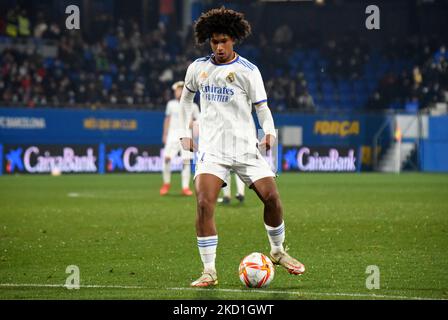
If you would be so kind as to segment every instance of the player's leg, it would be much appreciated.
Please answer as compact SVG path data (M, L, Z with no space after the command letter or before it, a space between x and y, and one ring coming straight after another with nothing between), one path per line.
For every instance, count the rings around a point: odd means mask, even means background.
M240 203L244 202L245 190L245 183L235 174L236 187L237 189L236 197L239 201Z
M264 205L264 220L265 224L274 227L280 226L283 222L283 210L279 195L274 178L272 177L264 177L256 181L250 186L255 192L263 203Z
M218 241L218 237L215 223L214 212L216 202L224 180L213 174L204 173L196 176L195 181L195 186L197 202L196 230L198 247L204 268L201 277L192 283L190 284L195 287L204 287L218 284L215 264L216 252Z
M274 178L269 176L257 180L250 186L256 193L264 205L264 221L269 241L271 245L271 250L270 255L274 263L279 264L286 268L290 274L302 274L305 270L304 265L289 255L284 249L283 245L285 238L285 225L283 219L283 210L278 190Z
M191 173L190 163L189 162L187 163L184 162L181 174L182 184L182 194L187 196L191 196L193 193L190 189L189 185Z
M164 160L162 164L162 168L163 184L160 190L160 195L166 195L169 191L171 183L171 159L173 159L178 153L180 149L180 145L179 142L175 141L173 142L168 142L165 144L164 151Z
M180 147L181 156L183 160L183 165L181 173L182 193L184 195L189 196L193 195L193 193L190 189L190 184L191 170L190 161L192 157L191 156L192 153L181 148Z
M229 171L225 179L226 183L226 186L222 187L223 197L218 199L218 203L227 204L229 204L231 200L231 176L230 171Z
M171 159L168 155L167 157L165 157L163 162L162 165L162 170L163 184L160 190L160 195L166 195L168 192L170 188L171 176Z
M214 218L214 213L216 201L221 188L224 181L213 174L204 173L197 176L195 180L195 186L197 202L196 230L198 236L207 236L216 235L216 228Z

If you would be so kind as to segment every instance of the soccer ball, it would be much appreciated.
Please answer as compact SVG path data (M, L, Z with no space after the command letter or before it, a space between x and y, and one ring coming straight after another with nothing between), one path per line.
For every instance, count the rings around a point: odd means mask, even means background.
M255 252L250 254L243 258L239 266L239 277L242 283L248 287L255 288L259 288L268 286L273 279L275 271L274 266L270 259L262 253Z
M53 167L51 170L51 175L54 176L60 176L62 172L61 173L61 169L57 167Z

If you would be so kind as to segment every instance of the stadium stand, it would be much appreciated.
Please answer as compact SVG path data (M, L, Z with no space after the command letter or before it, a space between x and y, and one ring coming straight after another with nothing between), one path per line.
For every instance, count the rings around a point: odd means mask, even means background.
M179 30L169 31L163 23L149 32L142 32L142 26L136 21L114 21L112 16L104 16L96 21L94 35L75 31L61 31L62 25L45 17L40 11L31 16L21 7L13 7L0 17L0 102L8 106L25 105L31 108L35 106L97 108L113 108L162 109L171 96L170 86L173 81L183 78L186 68L191 60L208 52L194 46L191 33L181 38ZM430 38L416 35L403 39L390 38L384 48L374 47L361 37L345 37L328 39L323 43L308 42L298 38L287 25L280 25L274 32L274 40L270 43L268 33L258 30L257 37L240 46L237 51L262 68L271 108L277 112L288 111L314 112L331 111L357 111L402 110L413 113L426 108L435 102L448 102L448 54L444 40L436 37Z

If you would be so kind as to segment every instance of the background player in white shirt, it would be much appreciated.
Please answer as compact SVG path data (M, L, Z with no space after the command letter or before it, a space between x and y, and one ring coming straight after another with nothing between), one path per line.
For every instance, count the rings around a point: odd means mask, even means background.
M233 174L229 171L227 176L226 176L225 180L227 184L226 186L222 188L223 197L222 198L218 198L218 203L226 204L230 204L231 200L231 185L232 175L234 176L235 180L236 187L236 191L235 198L241 203L245 202L244 201L245 191L245 185L243 181L239 178L237 174Z
M183 149L179 140L180 120L180 109L181 107L179 101L183 89L184 83L183 81L178 81L171 86L174 92L175 99L171 100L167 103L163 128L163 135L162 139L164 146L164 160L162 170L163 180L163 184L160 190L160 195L166 195L169 191L171 183L171 160L180 153L183 160L183 166L181 174L182 186L182 195L190 196L194 193L189 189L190 175L191 177L190 161L192 158L192 153ZM193 103L192 110L188 113L192 116L188 118L194 120L199 119L199 109L197 105Z
M202 14L195 25L195 38L200 45L208 41L213 52L210 56L198 59L188 67L181 99L181 122L184 130L181 134L182 147L189 151L198 148L198 159L196 164L195 181L197 204L196 231L199 251L204 268L201 276L190 284L195 287L213 286L218 283L215 262L218 237L215 223L214 212L217 198L228 172L231 168L250 188L254 190L264 205L264 222L271 248L271 259L285 268L292 274L302 274L305 270L304 265L289 255L283 247L285 235L282 206L272 170L258 149L268 150L275 144L276 133L272 116L267 104L267 99L261 74L257 67L236 53L233 49L234 44L249 36L251 29L249 23L245 20L243 14L222 7ZM199 140L197 147L192 140L187 115L192 106L196 91L200 92L201 115L199 122ZM254 106L259 122L265 134L264 138L258 144L252 112Z

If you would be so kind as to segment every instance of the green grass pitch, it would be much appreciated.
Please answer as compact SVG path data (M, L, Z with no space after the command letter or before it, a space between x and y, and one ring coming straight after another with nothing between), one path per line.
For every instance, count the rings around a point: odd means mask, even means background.
M200 275L201 267L195 235L195 199L180 196L180 176L174 174L171 194L163 198L158 195L162 176L154 174L128 175L0 176L0 299L413 299L417 298L448 299L448 176L433 174L281 174L277 180L284 207L287 245L290 253L306 264L307 272L301 276L293 276L277 266L274 282L266 289L248 290L240 282L237 271L240 260L252 251L270 252L262 217L262 205L252 191L247 191L246 202L241 206L234 201L229 207L217 206L216 213L219 238L217 265L220 284L215 289L191 289L188 284ZM65 286L67 265L76 265L80 268L81 289L69 291ZM366 289L366 268L370 265L378 266L380 273L380 289Z

